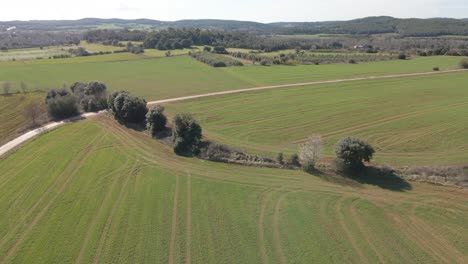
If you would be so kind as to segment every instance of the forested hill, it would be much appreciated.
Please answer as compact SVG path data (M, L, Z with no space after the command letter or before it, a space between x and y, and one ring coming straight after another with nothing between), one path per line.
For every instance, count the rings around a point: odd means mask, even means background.
M131 29L152 30L171 27L178 28L190 28L213 29L232 31L248 31L253 33L266 34L370 34L395 33L404 36L429 36L452 35L468 35L468 19L433 18L429 19L401 19L390 17L369 17L347 21L309 22L294 22L262 23L246 21L222 20L209 19L195 20L183 20L170 22L146 19L125 20L123 19L106 19L88 18L77 20L47 20L25 21L16 21L0 22L0 32L12 27L16 27L15 30L20 31L80 31L99 28L118 29L122 29L126 28Z

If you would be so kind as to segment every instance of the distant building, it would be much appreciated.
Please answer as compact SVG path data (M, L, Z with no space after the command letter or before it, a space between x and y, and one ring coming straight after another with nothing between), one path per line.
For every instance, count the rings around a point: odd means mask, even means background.
M16 26L13 26L8 28L5 30L10 31L16 29Z

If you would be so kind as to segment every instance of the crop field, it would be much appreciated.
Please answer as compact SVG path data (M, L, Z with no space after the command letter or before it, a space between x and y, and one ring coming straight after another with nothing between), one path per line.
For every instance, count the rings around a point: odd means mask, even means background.
M25 106L32 102L34 102L38 104L41 114L40 114L42 119L46 118L45 117L44 95L41 93L29 93L25 94L0 95L0 146L4 143L9 139L15 137L18 133L23 132L31 125L29 120L24 116L24 110Z
M65 55L69 54L67 51L68 48L53 46L49 47L45 47L41 49L39 48L20 49L16 49L5 51L0 51L0 61L24 60L39 59L47 59L52 56L59 55Z
M188 56L177 56L166 58L151 58L165 55L157 53L163 51L153 51L138 55L126 53L64 59L5 62L0 63L0 81L7 81L12 83L12 90L18 89L20 82L24 82L30 87L37 89L59 88L64 84L68 86L77 81L99 80L105 82L111 90L126 90L150 100L210 92L252 87L262 85L278 84L368 76L431 71L433 66L437 65L441 70L457 68L460 57L434 57L420 58L404 61L396 61L365 63L353 65L346 64L328 65L276 66L267 67L263 66L235 67L217 69L199 62Z
M167 110L171 113L186 112L191 113L199 120L207 137L221 143L274 157L277 152L297 153L298 147L305 138L314 134L319 134L324 138L326 154L331 157L334 145L341 137L354 136L366 139L376 148L376 161L398 165L437 165L466 164L468 157L468 103L466 99L468 95L468 72L462 72L431 76L423 76L363 81L267 90L167 104Z
M0 218L0 262L5 263L198 263L311 263L374 263L379 262L466 263L468 255L468 197L466 192L460 189L417 183L398 182L382 179L361 183L338 177L320 177L297 171L234 166L175 156L169 148L150 138L147 134L124 128L108 117L101 116L67 125L39 137L0 161L0 214L4 216Z
M13 88L18 88L20 82L24 81L30 87L37 87L43 89L61 87L64 83L68 86L77 81L99 80L107 84L110 90L126 90L143 97L148 100L179 96L247 87L252 85L245 82L186 56L165 58L130 60L126 61L94 62L89 61L81 63L72 63L68 61L79 58L63 59L63 63L57 63L33 64L4 64L0 66L0 80L6 80L12 83ZM120 54L86 57L90 59L118 55ZM123 54L127 56L134 54Z
M372 76L432 71L433 67L438 67L442 70L445 70L458 68L458 64L462 58L458 57L450 57L440 56L438 57L420 57L409 60L401 60L374 62L370 63L350 64L311 65L286 66L282 65L267 67L262 66L252 67L234 67L222 69L227 73L247 82L257 85L267 85L293 83L311 81L326 80Z

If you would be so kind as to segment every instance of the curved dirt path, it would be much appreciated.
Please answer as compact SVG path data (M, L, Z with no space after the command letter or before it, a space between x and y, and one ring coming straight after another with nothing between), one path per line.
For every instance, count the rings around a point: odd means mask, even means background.
M159 104L189 100L207 97L225 95L256 91L282 88L306 86L311 85L329 84L358 81L381 79L388 79L408 77L432 75L460 72L468 72L468 69L458 69L454 70L438 71L414 73L392 75L372 76L340 79L295 83L275 85L233 90L219 92L215 92L195 95L152 101L148 102L148 105ZM2 146L0 146L0 157L12 150L26 141L42 133L67 123L77 121L106 111L102 111L98 113L87 113L56 122L52 122L42 127L32 130L8 142Z

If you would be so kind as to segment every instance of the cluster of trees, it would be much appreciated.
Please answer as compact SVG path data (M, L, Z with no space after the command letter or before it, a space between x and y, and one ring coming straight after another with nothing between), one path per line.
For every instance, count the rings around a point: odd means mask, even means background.
M468 35L468 21L459 19L438 18L428 19L400 19L382 16L383 17L371 17L347 21L325 22L274 23L270 24L277 27L276 29L270 30L276 33L287 34L373 34L394 33L403 36L415 37L424 36L459 35Z
M80 113L80 111L91 112L95 112L106 109L108 108L106 97L107 87L103 83L96 81L90 82L77 82L72 85L69 90L64 88L60 89L52 89L47 92L45 100L47 111L50 118L55 119L61 119L74 116Z
M7 32L0 32L0 49L5 51L9 49L23 48L38 47L46 46L69 45L77 45L80 43L81 35L77 33L69 32L13 32L15 33Z
M205 51L202 52L192 53L191 52L191 56L199 61L209 65L213 67L218 67L237 66L243 66L243 63L239 61L229 57Z
M96 112L102 110L107 109L108 105L107 104L107 88L105 84L101 82L97 81L93 81L89 82L77 82L73 84L70 88L77 100L78 105L80 106L83 111L88 112Z
M347 172L356 172L361 170L365 167L364 162L369 162L372 158L375 152L374 148L367 142L357 138L347 137L338 141L335 147L336 163L338 171ZM304 171L310 172L314 171L321 157L323 149L321 136L315 135L308 138L302 145L299 150L299 155L293 155L287 163L297 166L301 166ZM278 153L277 158L277 162L281 164L285 164L284 158L282 153Z
M110 43L122 41L142 41L146 38L147 32L138 30L130 30L126 29L122 30L117 30L100 29L96 30L92 30L85 32L83 36L83 40L85 40L90 43L105 42Z
M144 99L132 96L127 92L121 91L112 93L108 97L107 106L116 119L126 124L144 124L150 135L155 136L166 129L167 119L164 113L164 107L159 105L154 106L148 110L147 103ZM202 134L202 130L200 125L191 115L183 113L184 114L178 114L173 118L172 138L174 153L181 155L195 155L199 153Z

